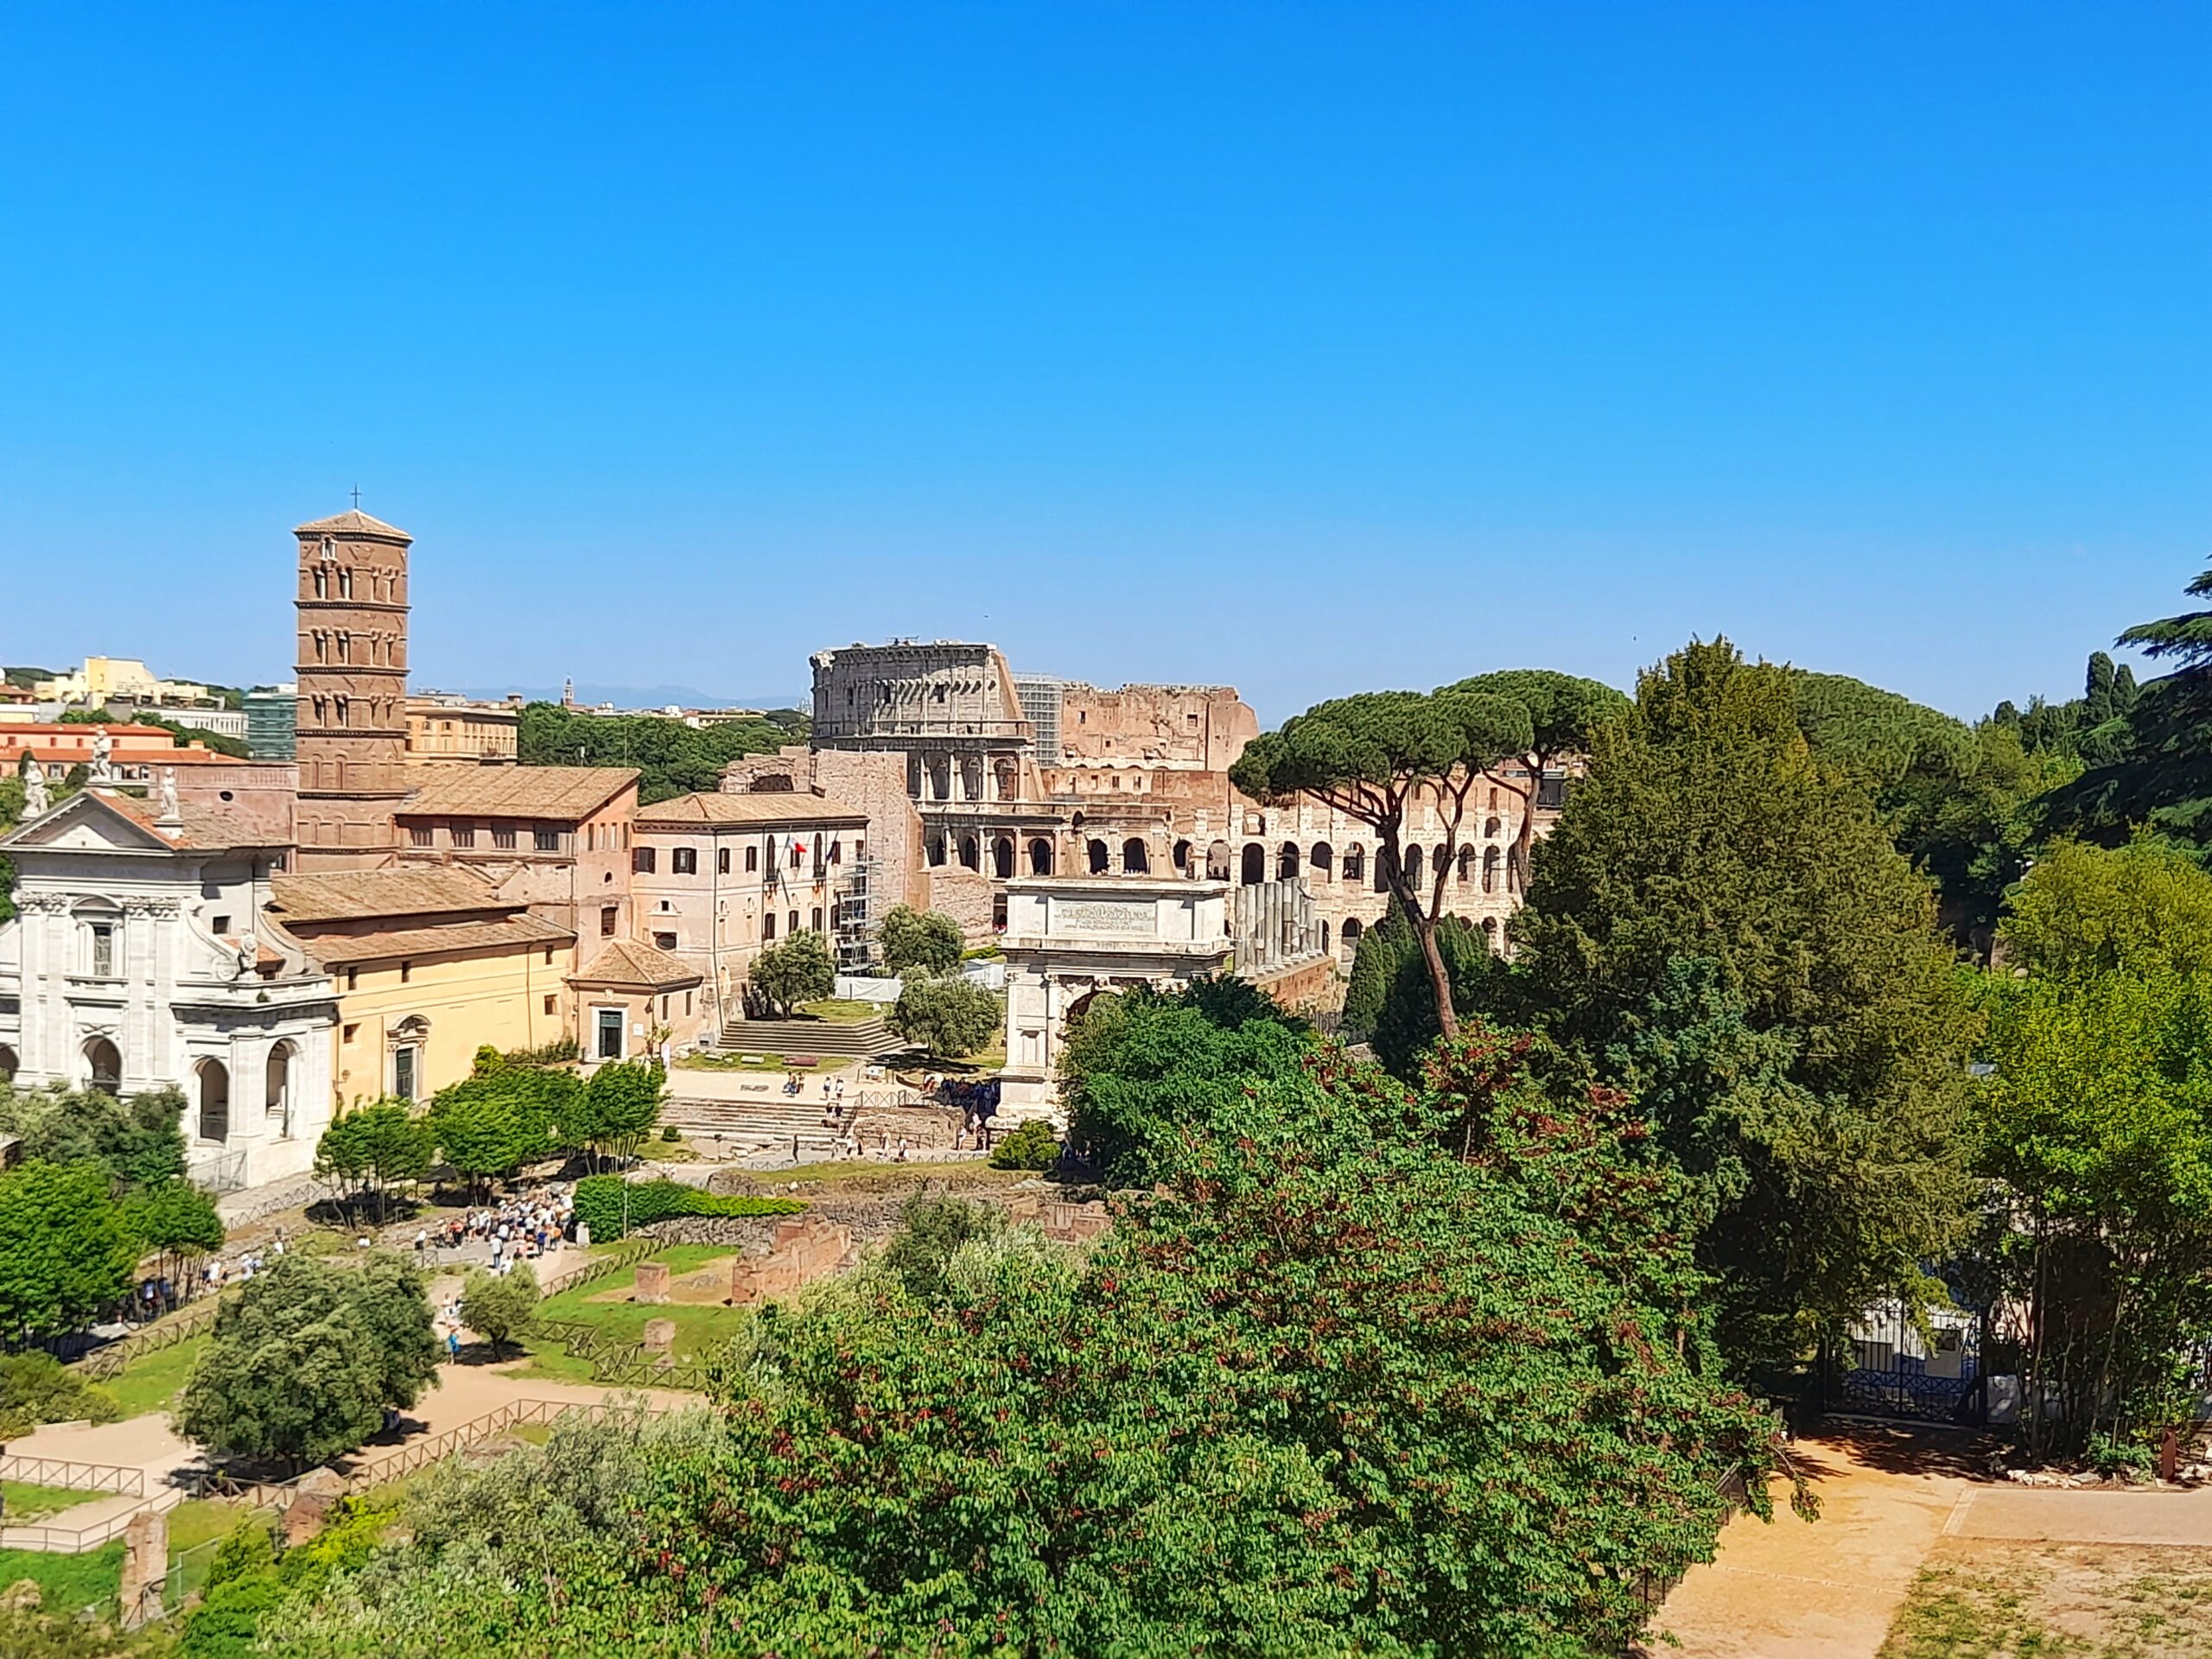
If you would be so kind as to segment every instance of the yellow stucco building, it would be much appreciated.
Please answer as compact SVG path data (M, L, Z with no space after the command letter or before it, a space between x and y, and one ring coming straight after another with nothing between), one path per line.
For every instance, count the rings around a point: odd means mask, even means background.
M340 1107L387 1095L421 1101L469 1075L477 1048L488 1045L504 1051L534 1048L574 1034L575 1016L569 976L576 967L574 932L499 897L488 881L467 869L387 870L275 877L267 917L330 975L339 996L331 1073Z

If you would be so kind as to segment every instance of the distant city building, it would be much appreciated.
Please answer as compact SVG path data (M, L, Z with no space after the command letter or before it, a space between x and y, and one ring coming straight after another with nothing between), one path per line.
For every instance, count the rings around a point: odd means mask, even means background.
M518 903L575 932L587 963L603 940L631 937L630 856L640 773L626 766L418 766L411 775L412 790L392 810L398 843L391 859L406 868L460 867L474 869L493 882L501 899Z
M213 700L207 685L164 680L153 673L143 661L90 656L81 667L69 673L36 682L32 689L36 699L98 709L118 698L161 706L186 706Z
M143 720L151 716L191 729L243 741L249 738L249 718L243 709L231 709L217 706L196 708L167 705L124 698L109 700L104 706L111 713L125 719Z
M407 701L406 758L410 765L512 765L518 760L520 709L510 702L479 702L455 694L426 691L410 695Z
M247 723L246 737L251 758L257 760L292 760L296 754L297 686L288 682L269 689L249 691L243 697Z
M92 770L98 764L102 734L106 734L111 775L107 782L150 783L158 767L228 764L230 759L196 742L181 745L175 733L164 727L110 723L19 723L0 722L0 775L15 776L28 753L60 778L79 765Z

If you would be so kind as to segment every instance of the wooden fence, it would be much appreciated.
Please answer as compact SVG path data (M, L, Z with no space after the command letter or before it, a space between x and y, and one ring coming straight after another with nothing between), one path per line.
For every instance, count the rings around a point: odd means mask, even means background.
M172 1347L212 1327L219 1308L219 1296L209 1294L115 1343L92 1353L78 1363L78 1371L87 1379L99 1380L111 1378L120 1373L131 1361L145 1354Z
M0 1456L0 1480L75 1491L101 1491L131 1497L144 1497L144 1471L140 1467L98 1464L29 1455Z
M19 1549L64 1554L79 1554L101 1547L124 1535L132 1520L143 1513L165 1511L182 1502L186 1495L182 1489L170 1488L130 1504L116 1515L78 1529L41 1524L0 1526L0 1549Z

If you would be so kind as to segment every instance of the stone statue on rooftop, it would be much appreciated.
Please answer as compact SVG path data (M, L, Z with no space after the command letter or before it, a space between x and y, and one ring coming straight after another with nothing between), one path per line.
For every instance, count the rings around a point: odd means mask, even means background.
M35 756L26 751L20 773L25 790L25 814L27 818L41 815L49 809L50 801L45 769Z

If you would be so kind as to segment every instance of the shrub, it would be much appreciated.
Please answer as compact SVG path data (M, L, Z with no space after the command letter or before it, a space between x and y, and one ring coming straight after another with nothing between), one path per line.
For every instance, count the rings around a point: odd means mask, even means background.
M980 986L960 978L909 978L892 1011L887 1024L903 1038L925 1049L932 1058L952 1058L973 1053L986 1047L1004 1028L1005 1014L999 998Z
M1049 1124L1040 1118L1026 1121L992 1147L988 1160L991 1166L1001 1169L1040 1171L1051 1168L1059 1155L1059 1145Z
M506 1343L521 1334L534 1318L541 1290L533 1271L526 1265L518 1264L503 1276L476 1270L467 1275L461 1306L461 1320L472 1330L490 1341L495 1357Z
M662 1128L659 1138L664 1143L675 1143L680 1139L679 1131L674 1124L665 1124Z
M673 1180L627 1183L626 1210L629 1231L662 1221L687 1217L750 1217L798 1213L807 1206L801 1201L789 1198L720 1196ZM588 1227L594 1243L613 1241L624 1236L625 1184L618 1175L588 1176L577 1184L573 1206L577 1224Z
M2126 1440L2100 1433L2091 1435L2085 1457L2093 1471L2104 1478L2139 1481L2149 1480L2155 1468L2155 1459L2151 1448L2142 1443Z
M899 1212L899 1224L885 1249L884 1262L918 1300L935 1306L944 1298L947 1268L957 1251L971 1240L988 1236L1004 1228L1005 1216L995 1208L949 1197L918 1196L907 1201Z
M50 1354L35 1351L0 1357L0 1438L14 1438L41 1424L84 1419L97 1423L113 1421L121 1414L116 1402L104 1391L86 1382L80 1374L63 1365Z

